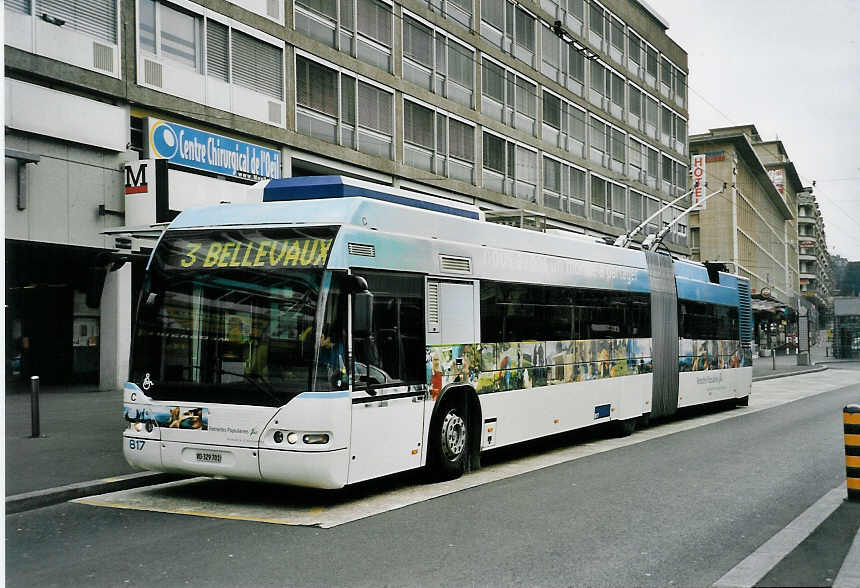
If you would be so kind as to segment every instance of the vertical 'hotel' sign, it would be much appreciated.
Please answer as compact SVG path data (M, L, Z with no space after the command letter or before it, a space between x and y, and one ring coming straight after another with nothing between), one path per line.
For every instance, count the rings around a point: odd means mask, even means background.
M701 154L692 156L692 166L691 170L693 183L693 202L696 210L701 210L706 208L705 197L706 167L706 154Z

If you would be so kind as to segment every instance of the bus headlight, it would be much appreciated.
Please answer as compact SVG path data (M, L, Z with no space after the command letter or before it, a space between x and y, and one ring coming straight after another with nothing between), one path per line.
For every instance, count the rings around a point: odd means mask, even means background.
M140 432L142 431L144 427L143 423L139 422L135 422L137 423L134 423L134 427L135 431Z
M283 442L284 436L282 432L280 431L275 431L274 436L273 434L273 439L275 443L279 444Z
M294 432L290 432L287 436L287 440L289 444L293 444L297 443L298 439L298 434Z

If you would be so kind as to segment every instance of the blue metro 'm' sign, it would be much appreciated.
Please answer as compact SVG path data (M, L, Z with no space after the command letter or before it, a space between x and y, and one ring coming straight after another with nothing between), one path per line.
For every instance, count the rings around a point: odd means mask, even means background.
M175 123L149 117L149 158L165 158L172 163L228 176L257 180L281 178L281 153L276 150L210 133Z

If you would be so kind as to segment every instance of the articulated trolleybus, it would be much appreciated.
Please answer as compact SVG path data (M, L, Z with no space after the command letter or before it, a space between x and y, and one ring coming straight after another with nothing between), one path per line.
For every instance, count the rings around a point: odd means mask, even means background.
M713 402L746 404L751 389L751 316L748 280L663 254L615 247L591 238L553 235L487 222L476 207L341 177L276 179L257 186L261 202L197 208L182 212L163 233L151 256L137 309L130 380L124 387L124 454L131 465L151 470L332 488L423 466L437 479L454 477L479 464L482 451L596 424L612 423L624 434L649 418L670 416L681 407Z

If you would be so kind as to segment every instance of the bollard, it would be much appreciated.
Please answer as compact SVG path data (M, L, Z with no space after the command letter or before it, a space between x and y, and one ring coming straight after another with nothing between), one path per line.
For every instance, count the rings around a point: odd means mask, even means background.
M31 437L36 438L40 437L40 426L39 403L39 376L31 376L30 380L31 388Z
M851 404L844 407L843 412L846 462L847 494L849 500L860 501L860 404Z
M773 347L771 348L772 354L772 368L774 371L776 367L775 364L775 347Z

